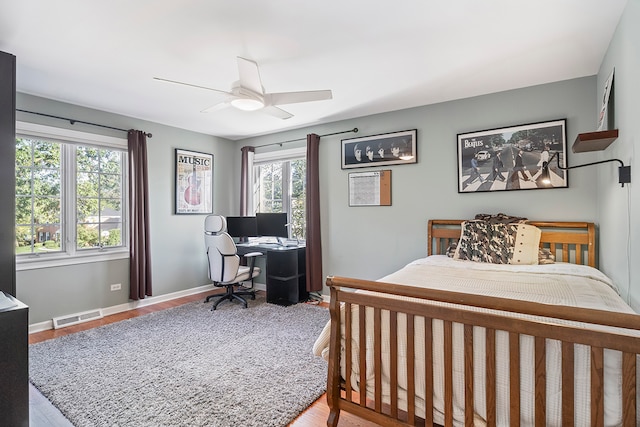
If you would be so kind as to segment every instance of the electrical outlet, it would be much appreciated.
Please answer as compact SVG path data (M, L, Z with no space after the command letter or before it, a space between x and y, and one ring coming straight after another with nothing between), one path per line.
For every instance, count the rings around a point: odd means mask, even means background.
M117 284L111 284L110 286L110 290L113 291L120 290L121 288L121 284L119 283Z

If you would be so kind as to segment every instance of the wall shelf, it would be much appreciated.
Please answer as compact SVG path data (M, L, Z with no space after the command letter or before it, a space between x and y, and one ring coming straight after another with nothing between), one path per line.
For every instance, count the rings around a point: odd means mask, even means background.
M578 134L578 135L572 147L572 151L576 153L594 151L600 151L606 149L618 136L618 129L611 130L600 131Z

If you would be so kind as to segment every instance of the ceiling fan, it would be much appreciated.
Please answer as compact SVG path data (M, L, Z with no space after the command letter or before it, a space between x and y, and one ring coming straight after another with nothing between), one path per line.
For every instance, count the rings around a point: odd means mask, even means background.
M193 87L213 91L224 95L223 100L201 112L209 112L215 111L230 105L244 111L250 111L261 110L266 113L281 119L288 119L294 115L276 106L280 105L332 99L332 90L323 90L292 92L265 93L261 80L257 62L245 58L237 57L239 73L239 80L233 83L230 92L217 89L158 77L154 77L155 80Z

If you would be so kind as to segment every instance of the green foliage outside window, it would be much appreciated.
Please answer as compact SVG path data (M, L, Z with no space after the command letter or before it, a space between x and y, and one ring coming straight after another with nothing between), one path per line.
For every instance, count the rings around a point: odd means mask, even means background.
M54 251L61 250L59 238L54 244L46 245L38 239L38 232L45 229L51 231L60 228L61 220L61 145L57 143L26 138L16 138L16 211L15 215L16 229L16 253Z
M76 249L116 246L122 246L122 216L123 184L122 179L123 151L81 146L25 137L16 137L16 211L15 215L16 233L16 254L60 251L64 250L63 244L66 240L63 224L63 192L64 174L70 172L71 165L65 165L63 159L69 158L64 153L71 149L75 155L75 189L75 199L65 195L65 201L74 200L76 205L65 205L64 209L76 206Z
M291 181L292 185L291 198L292 209L291 210L291 231L292 237L296 237L300 239L306 239L306 160L302 159L300 160L291 161Z

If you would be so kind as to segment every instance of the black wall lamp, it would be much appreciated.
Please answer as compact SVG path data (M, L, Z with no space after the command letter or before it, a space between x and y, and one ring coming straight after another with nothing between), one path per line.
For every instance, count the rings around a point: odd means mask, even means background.
M551 184L549 169L549 165L555 156L558 169L566 170L601 164L611 162L619 162L620 164L618 169L619 175L619 182L624 188L624 183L631 183L631 171L630 166L625 166L621 160L617 159L611 159L589 163L580 165L564 167L560 165L560 160L559 153L555 152L551 157L547 163L543 165L542 176L542 184L549 187Z

